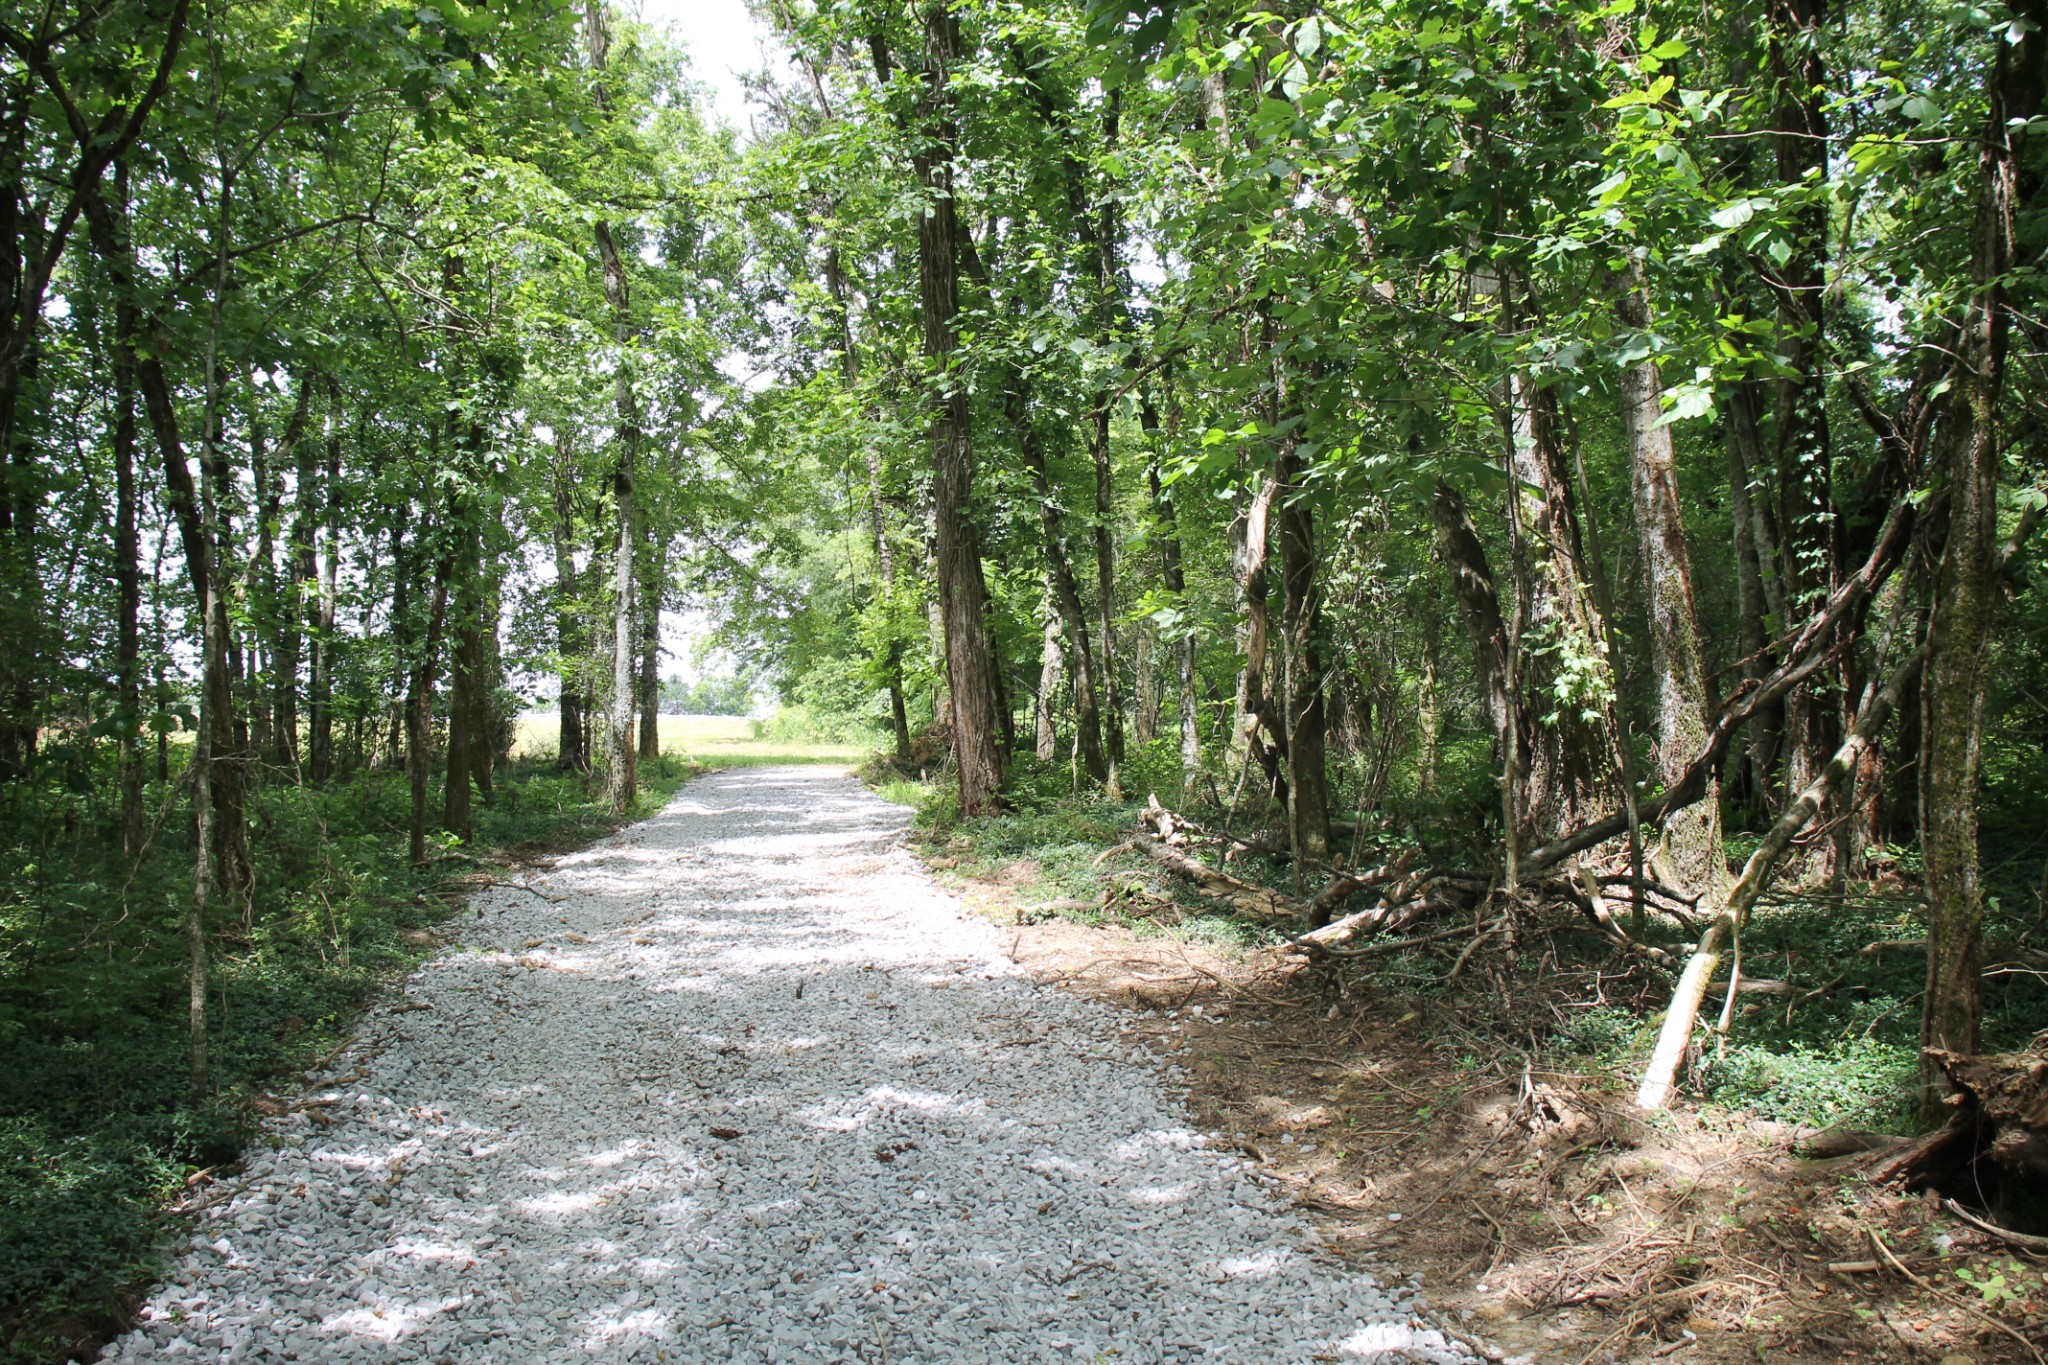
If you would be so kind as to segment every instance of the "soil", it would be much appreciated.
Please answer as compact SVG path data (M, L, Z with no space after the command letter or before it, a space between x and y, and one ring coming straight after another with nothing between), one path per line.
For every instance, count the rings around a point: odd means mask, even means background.
M982 913L1011 928L1011 955L1049 981L1139 1010L1153 1047L1186 1069L1190 1110L1203 1125L1232 1139L1318 1220L1332 1253L1367 1263L1382 1257L1419 1279L1439 1324L1494 1361L1770 1364L1795 1360L2048 1364L2048 1259L2007 1246L1942 1211L1938 1199L1875 1186L1866 1175L1881 1150L1820 1159L1800 1153L1858 1142L1686 1102L1652 1118L1632 1105L1632 1078L1557 1056L1544 1045L1574 990L1514 993L1476 963L1462 994L1420 997L1402 990L1386 960L1339 971L1271 951L1221 952L1165 934L1055 919L1029 923L1022 907L1039 877L1028 861L973 879L938 857L932 865Z

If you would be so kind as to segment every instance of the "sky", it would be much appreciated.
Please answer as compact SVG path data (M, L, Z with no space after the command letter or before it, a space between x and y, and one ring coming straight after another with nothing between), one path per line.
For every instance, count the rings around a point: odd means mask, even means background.
M765 28L757 25L748 12L746 0L623 0L622 6L628 13L637 9L644 23L667 28L685 43L696 76L712 88L714 108L722 119L743 130L748 129L749 113L737 72L761 70L770 60L764 54Z

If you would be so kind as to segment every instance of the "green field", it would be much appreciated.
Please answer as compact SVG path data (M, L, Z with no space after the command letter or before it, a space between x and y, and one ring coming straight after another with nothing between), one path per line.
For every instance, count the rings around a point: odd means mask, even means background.
M690 759L710 767L760 766L791 763L857 764L871 755L875 745L857 743L827 743L771 736L775 723L741 717L664 715L658 718L663 756ZM513 751L514 757L538 757L556 752L557 716L552 712L528 712L518 719Z

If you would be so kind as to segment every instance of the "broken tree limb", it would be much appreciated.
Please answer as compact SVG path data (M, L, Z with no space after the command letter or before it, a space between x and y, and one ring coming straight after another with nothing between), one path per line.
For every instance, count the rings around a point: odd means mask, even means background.
M1818 811L1825 794L1843 779L1873 742L1925 660L1924 646L1900 665L1883 691L1870 701L1851 732L1820 773L1781 814L1745 866L1726 903L1700 939L1684 969L1635 1099L1646 1110L1657 1110L1667 1102L1680 1063L1690 1043L1692 1029L1711 977L1727 944L1769 880L1787 849Z
M1220 871L1168 845L1157 837L1136 840L1137 848L1177 879L1186 883L1206 898L1227 902L1238 912L1263 919L1293 919L1298 917L1298 908L1278 893Z
M1238 847L1254 847L1237 838L1215 835L1176 813L1160 806L1155 795L1139 816L1140 837L1131 842L1170 873L1208 898L1226 901L1241 912L1260 919L1299 918L1317 926L1328 922L1335 910L1355 894L1404 876L1414 859L1412 851L1382 866L1357 873L1343 873L1317 860L1303 860L1303 865L1320 867L1332 873L1332 880L1309 901L1299 902L1210 865L1173 846L1176 840L1184 844L1191 838L1213 840Z

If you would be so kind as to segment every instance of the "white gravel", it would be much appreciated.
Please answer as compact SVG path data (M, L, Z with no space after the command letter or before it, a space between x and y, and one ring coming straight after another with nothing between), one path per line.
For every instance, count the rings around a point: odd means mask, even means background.
M897 845L907 817L836 770L742 770L692 782L663 813L512 887L479 895L464 944L416 972L298 1111L270 1122L235 1195L207 1212L135 1331L106 1347L107 1360L880 1362L1463 1360L1462 1350L1422 1324L1412 1288L1346 1269L1316 1252L1312 1231L1246 1168L1187 1128L1171 1071L1121 1033L1126 1014L1033 982L1003 954L1000 930L963 912Z

